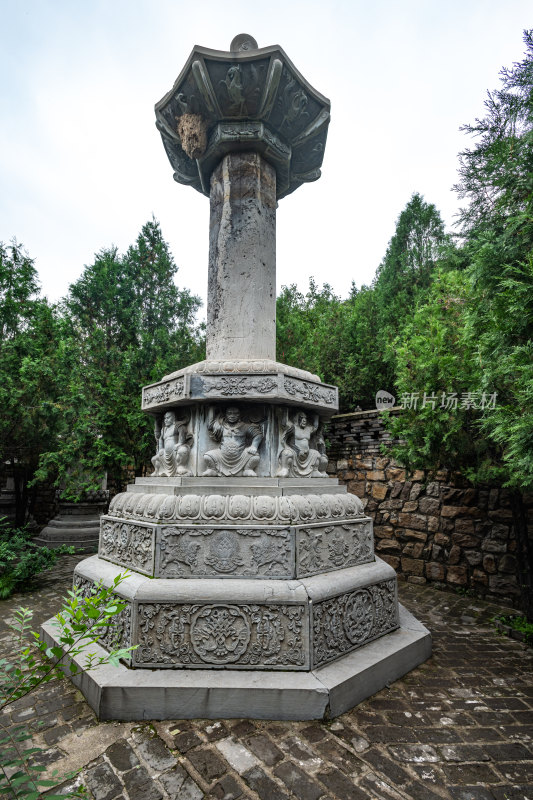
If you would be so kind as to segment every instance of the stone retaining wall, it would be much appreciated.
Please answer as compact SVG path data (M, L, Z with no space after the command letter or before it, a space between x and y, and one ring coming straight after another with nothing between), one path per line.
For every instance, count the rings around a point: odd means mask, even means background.
M509 491L489 486L472 487L461 475L443 471L431 475L419 469L409 476L403 467L391 458L381 454L381 444L391 444L390 434L384 429L377 410L334 416L327 430L330 460L328 471L362 499L367 513L374 521L376 553L396 569L401 579L420 584L430 581L464 591L470 590L486 598L516 605L520 594L516 577L516 545ZM533 519L533 497L526 497L526 502Z

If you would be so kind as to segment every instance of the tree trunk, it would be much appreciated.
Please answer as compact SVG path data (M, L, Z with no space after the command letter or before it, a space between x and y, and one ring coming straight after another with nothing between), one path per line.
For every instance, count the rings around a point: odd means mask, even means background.
M526 510L521 492L514 489L511 493L511 502L515 535L517 547L516 555L517 559L517 577L521 599L521 608L528 622L533 622L533 542L529 539Z

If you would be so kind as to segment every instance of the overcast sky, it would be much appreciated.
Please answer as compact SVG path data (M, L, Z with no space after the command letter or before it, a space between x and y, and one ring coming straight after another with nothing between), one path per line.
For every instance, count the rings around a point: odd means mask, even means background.
M321 180L302 187L280 202L277 214L278 287L295 282L305 292L310 275L346 296L353 279L358 286L371 281L394 231L396 219L415 190L437 206L450 227L459 203L451 188L457 177L457 153L469 143L458 127L482 114L486 90L498 87L498 71L523 57L522 30L533 25L532 0L337 0L199 1L169 0L0 0L1 33L0 64L2 119L0 130L0 241L17 237L35 260L44 293L52 300L59 299L100 249L114 244L124 252L152 214L158 219L179 267L178 283L205 298L207 282L209 200L194 190L176 183L154 123L153 105L171 88L194 44L227 51L232 38L242 31L253 35L261 47L279 43L309 83L332 101L332 115Z

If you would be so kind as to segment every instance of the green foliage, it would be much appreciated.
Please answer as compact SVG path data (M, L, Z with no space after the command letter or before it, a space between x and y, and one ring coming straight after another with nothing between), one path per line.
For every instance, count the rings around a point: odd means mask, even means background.
M317 373L324 381L338 385L341 410L351 411L354 406L372 407L377 389L393 389L396 352L392 344L402 325L431 284L434 265L445 256L450 263L455 251L435 206L426 203L420 195L415 193L398 219L396 230L372 287L363 286L358 292L353 286L349 299L342 301L327 283L319 290L312 278L306 296L297 291L296 286L284 287L277 301L277 355L281 361Z
M524 635L524 641L533 646L533 622L528 622L525 616L509 615L500 615L493 618L491 621L498 622L512 630L518 631Z
M54 550L46 547L40 547L34 544L31 539L32 535L28 530L12 528L6 520L0 520L0 600L7 599L14 591L23 591L31 589L33 578L40 573L54 565L61 554L74 552L74 548L63 546Z
M53 447L41 454L37 478L42 479L53 476L66 499L78 501L85 491L97 488L105 472L120 483L125 469L132 466L139 475L153 451L153 433L151 419L140 409L141 387L204 356L201 332L193 325L200 301L187 290L179 290L173 282L177 269L157 222L153 219L144 226L135 244L122 256L113 248L102 250L76 283L72 285L63 307L65 323L63 367L65 386L62 408L62 430Z
M76 588L69 592L54 620L59 644L49 647L41 635L31 630L32 610L22 607L14 612L13 621L7 623L15 638L14 649L16 660L11 662L4 658L0 658L0 713L18 699L28 695L52 680L74 675L80 670L74 659L82 660L84 672L109 663L116 665L134 648L115 649L102 657L89 650L109 628L114 618L127 606L116 594L118 587L129 576L125 573L116 577L111 587L96 586L88 597L82 597L81 590ZM41 774L46 768L34 760L42 751L38 748L26 748L23 743L32 737L23 726L14 730L0 729L0 748L3 752L0 767L0 796L30 800L38 800L46 790L72 775L44 779ZM48 798L73 797L85 796L81 791L63 795L47 795Z
M16 525L24 524L28 499L27 484L37 465L39 453L53 445L60 426L59 398L64 387L61 381L63 349L61 341L61 323L55 310L44 300L37 297L38 285L35 267L21 246L15 242L8 248L0 242L0 406L2 410L0 417L0 479L8 464L15 482L16 506Z

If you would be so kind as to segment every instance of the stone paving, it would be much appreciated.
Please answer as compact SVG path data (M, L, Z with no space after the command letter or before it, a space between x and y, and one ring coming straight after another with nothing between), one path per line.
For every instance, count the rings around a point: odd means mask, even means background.
M533 649L496 634L489 621L495 613L508 610L472 598L404 582L400 586L401 601L433 632L434 650L431 660L344 715L330 722L271 722L247 720L178 720L149 723L98 723L80 693L68 682L51 684L14 704L0 720L6 726L24 723L34 731L33 745L41 747L40 762L61 775L76 770L77 778L62 784L62 792L82 784L94 800L407 800L439 800L533 800ZM43 576L36 591L0 602L0 656L10 652L11 642L6 625L13 609L22 604L34 610L34 628L58 610L59 599L70 586L77 557L66 556L52 572Z

